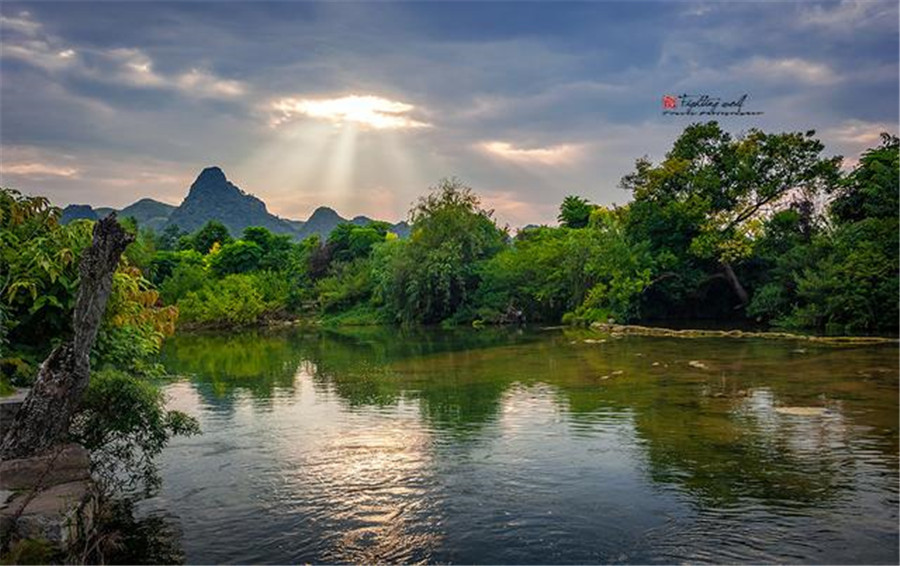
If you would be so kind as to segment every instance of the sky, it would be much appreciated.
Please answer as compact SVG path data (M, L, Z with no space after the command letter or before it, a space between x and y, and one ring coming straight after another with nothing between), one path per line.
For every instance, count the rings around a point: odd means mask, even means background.
M404 219L411 204L441 178L455 176L477 191L503 224L554 223L559 203L567 194L579 194L598 204L626 203L630 195L617 185L640 156L660 160L684 127L699 118L663 114L663 95L703 94L729 101L747 94L744 110L763 114L717 118L734 135L756 127L770 132L816 130L829 155L844 155L847 168L885 132L898 133L898 3L894 0L822 2L736 1L456 2L187 2L19 3L4 0L0 7L0 185L47 196L59 206L75 203L121 207L145 196L178 205L202 168L219 165L234 184L266 201L271 212L290 219L304 219L319 205L331 206L347 218L361 214L388 220Z

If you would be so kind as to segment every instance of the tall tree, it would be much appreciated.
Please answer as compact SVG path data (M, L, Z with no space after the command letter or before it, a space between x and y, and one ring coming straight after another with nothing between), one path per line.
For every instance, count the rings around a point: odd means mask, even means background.
M666 252L666 262L703 271L725 279L731 287L740 307L748 304L749 296L734 267L750 256L764 219L773 212L787 206L793 197L810 198L824 190L832 190L839 178L840 157L826 158L820 156L825 146L815 137L815 132L770 134L754 129L739 137L730 136L715 121L687 127L664 160L656 166L645 158L638 161L634 172L624 177L621 184L634 194L631 223L633 229L652 241L657 250Z
M558 216L558 221L563 225L569 228L583 228L587 226L590 218L591 213L594 207L585 199L577 196L570 195L565 197L560 207L560 212Z

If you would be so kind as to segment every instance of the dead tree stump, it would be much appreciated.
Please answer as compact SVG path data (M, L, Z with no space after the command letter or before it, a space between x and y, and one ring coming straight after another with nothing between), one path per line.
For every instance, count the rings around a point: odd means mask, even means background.
M66 436L71 419L77 409L90 377L90 355L112 287L112 279L121 255L134 236L126 232L112 214L95 223L91 246L86 249L79 265L80 284L73 317L74 338L54 349L40 367L35 383L16 415L0 446L0 460L24 458L44 453Z

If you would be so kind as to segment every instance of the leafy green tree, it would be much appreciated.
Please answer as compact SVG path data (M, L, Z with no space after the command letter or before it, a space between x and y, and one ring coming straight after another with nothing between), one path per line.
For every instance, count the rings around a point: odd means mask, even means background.
M454 179L446 179L439 182L429 195L422 197L410 214L413 232L407 241L397 241L392 254L383 254L392 261L388 269L378 268L385 277L379 283L379 294L390 314L398 320L407 322L436 323L458 315L465 317L464 310L471 307L471 297L479 285L479 264L503 249L507 236L506 232L498 228L492 217L492 212L482 208L478 198L471 189Z
M74 221L62 226L59 221L61 212L45 198L24 196L16 190L2 189L0 193L0 313L4 322L0 327L0 348L7 340L13 348L34 347L42 352L51 348L46 337L61 337L69 334L78 282L78 262L82 252L91 241L92 222L85 220Z
M190 237L190 245L197 251L204 255L209 253L215 243L218 243L223 246L231 242L232 239L226 226L220 222L214 220L210 220Z
M839 223L846 223L860 221L868 218L895 219L900 208L897 171L900 167L898 160L900 141L898 137L882 133L882 144L878 147L867 150L861 157L859 164L854 170L838 187L831 203L830 210L833 219Z
M243 240L237 240L222 246L210 259L210 265L214 273L220 277L230 274L251 272L258 269L264 253L261 247L255 243Z
M732 290L739 307L749 303L749 296L735 268L753 255L753 247L760 235L764 218L794 194L802 194L809 198L834 186L838 178L839 157L825 159L820 155L825 146L813 136L815 132L768 134L755 129L736 139L712 122L687 127L661 164L655 166L647 159L638 160L635 171L622 179L622 186L632 192L634 197L629 227L636 240L648 239L657 257L658 275L682 279L683 290L688 291L715 277L723 278Z
M570 195L565 197L560 207L560 212L558 216L559 222L564 226L570 228L585 228L588 224L593 207L587 200L577 196Z
M900 200L900 145L896 137L883 134L881 146L865 151L857 167L843 180L829 209L835 229L818 240L816 254L819 258L815 266L800 272L796 278L798 301L797 308L781 322L794 326L822 327L840 330L858 330L897 329L898 309L897 291L900 286L900 268L898 204Z
M170 224L165 227L161 233L157 235L156 242L156 249L163 251L173 251L178 249L178 243L180 238L187 235L187 232L183 231L177 224Z

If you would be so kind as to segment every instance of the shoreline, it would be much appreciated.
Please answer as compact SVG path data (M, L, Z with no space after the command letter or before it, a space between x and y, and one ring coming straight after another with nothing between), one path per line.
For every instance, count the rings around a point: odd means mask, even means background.
M796 340L843 345L897 344L900 340L896 337L870 336L828 336L808 335L776 331L711 330L695 329L673 329L661 327L653 327L637 325L625 325L595 322L590 325L591 330L615 336L629 335L663 337L686 338L747 338Z

